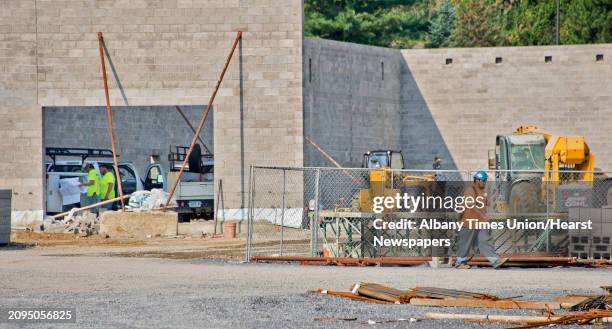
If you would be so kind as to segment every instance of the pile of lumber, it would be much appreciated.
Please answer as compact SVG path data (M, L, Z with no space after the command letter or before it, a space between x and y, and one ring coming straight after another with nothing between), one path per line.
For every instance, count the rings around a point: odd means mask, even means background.
M554 310L562 308L562 303L558 301L539 301L523 300L512 298L500 298L494 295L483 293L472 292L450 289L431 287L417 287L406 290L400 290L375 283L370 283L362 282L353 285L350 292L346 292L320 289L314 289L313 292L321 293L346 298L383 304L408 304L422 306L455 307L490 308L511 309L519 309Z
M539 310L548 315L540 316L469 314L428 313L423 318L415 320L427 320L450 319L474 322L495 322L521 324L517 328L530 328L560 324L584 324L596 322L612 323L612 295L608 293L603 295L570 295L560 296L551 301L523 300L515 298L501 298L495 295L484 293L434 287L416 287L405 290L398 289L375 283L360 282L353 285L350 291L336 291L320 289L312 290L315 292L344 298L381 304L407 304L420 306L458 307L481 308L519 309ZM568 309L574 312L562 314L554 314L553 310ZM375 323L398 322L398 319L375 322Z

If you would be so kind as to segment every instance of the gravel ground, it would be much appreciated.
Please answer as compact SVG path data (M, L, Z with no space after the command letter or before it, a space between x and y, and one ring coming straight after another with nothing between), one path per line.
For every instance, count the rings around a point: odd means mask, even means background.
M312 287L347 291L352 283L361 281L376 282L400 288L406 288L424 285L485 292L507 297L521 295L527 299L549 299L557 295L569 293L600 293L599 286L612 284L612 271L603 269L558 268L548 269L509 269L503 270L481 269L465 270L418 268L384 268L320 267L283 264L245 264L217 261L97 256L79 251L77 256L71 256L66 248L34 248L19 250L0 250L0 308L13 307L74 307L77 311L77 324L34 326L48 328L66 327L115 328L295 328L504 328L494 324L465 323L458 321L427 321L365 325L362 321L417 317L429 312L507 314L534 314L529 311L457 308L435 308L404 305L381 305L349 300L326 295L307 293ZM318 317L358 318L356 321L314 321Z

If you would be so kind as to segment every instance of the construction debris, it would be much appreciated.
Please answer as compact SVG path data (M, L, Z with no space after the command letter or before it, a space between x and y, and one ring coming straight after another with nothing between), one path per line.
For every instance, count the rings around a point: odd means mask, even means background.
M354 294L350 292L344 292L322 289L318 288L311 291L311 292L324 294L341 297L356 300L362 301L366 301L381 304L394 304L394 302L387 301Z
M347 318L329 317L318 317L313 320L315 321L354 321L358 319L355 317Z
M413 318L403 319L405 318L398 318L400 319L384 320L370 320L364 321L361 323L366 324L370 324L368 325L377 324L395 323L404 322L415 322L419 321L419 319Z
M550 301L534 301L510 299L508 300L484 300L473 298L446 298L442 299L424 298L414 298L410 300L410 305L427 306L452 307L488 308L513 309L553 310L561 309L561 303Z
M373 299L382 300L397 304L406 303L410 301L410 297L407 292L384 286L379 284L373 283L361 283L353 285L351 290L353 294L356 294L361 296L365 296Z
M572 308L572 310L581 310L600 309L609 310L612 295L592 296L575 296L571 295L558 297L553 301L543 301L521 300L514 298L500 298L496 295L458 290L433 287L417 287L406 290L400 290L375 283L366 283L362 282L351 286L351 292L344 292L316 289L316 292L358 300L387 304L407 304L423 306L436 306L459 307L514 309L529 309L550 311L565 308Z
M411 289L411 293L413 297L435 298L472 298L486 300L490 300L495 301L500 299L496 296L491 294L477 293L452 289L439 288L435 287L418 287Z
M54 218L50 217L45 218L40 226L41 231L49 233L71 233L78 234L83 237L85 237L98 234L100 227L99 219L94 213L88 212L84 212L78 215L65 217L63 220L55 220Z
M612 295L600 295L589 298L583 301L578 303L571 307L571 311L582 311L595 309L604 310L612 310Z
M254 256L250 258L252 262L297 262L302 265L333 266L416 266L427 265L432 261L432 257L420 256L384 257L361 258L339 257L315 257L293 256ZM502 267L520 267L524 268L569 266L576 267L612 267L612 260L579 259L570 257L551 256L507 255L508 261L503 264ZM491 267L491 264L487 261L485 257L472 257L468 264L472 266L487 267Z
M406 304L422 306L436 306L513 309L529 309L546 311L544 316L503 315L427 313L423 319L435 320L442 319L450 319L481 322L492 322L522 324L523 325L515 328L531 328L550 325L563 324L586 324L595 322L606 323L612 323L612 294L591 296L577 295L560 296L551 301L542 301L520 300L513 298L501 298L490 294L434 287L417 287L406 290L401 290L374 283L361 283L352 285L351 292L345 292L316 289L312 291L320 293L356 300L372 302L382 304ZM361 323L368 324L389 323L409 321L418 321L411 318L378 321L368 320ZM555 315L551 310L557 310L563 308L570 308L573 312L561 315ZM603 289L609 292L608 287L604 285Z
M612 323L612 311L608 311L590 310L591 311L571 313L563 315L538 316L508 315L467 314L430 313L425 314L424 319L433 320L449 319L454 320L461 320L473 322L521 323L525 325L512 328L532 328L560 324L568 325L571 324L588 324L595 320L602 323Z

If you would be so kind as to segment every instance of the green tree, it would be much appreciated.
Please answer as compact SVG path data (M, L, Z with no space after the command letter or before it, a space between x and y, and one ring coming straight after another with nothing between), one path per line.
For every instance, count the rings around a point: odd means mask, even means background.
M504 17L505 21L504 28L504 33L508 45L516 46L549 45L555 43L555 25L556 9L555 0L538 1L538 0L524 0L516 2L512 8L505 13Z
M570 1L566 0L561 2L561 15L560 40L562 44L601 43L612 42L612 1L608 0L578 0Z
M305 20L304 24L305 36L315 37L387 47L402 48L420 47L425 44L430 47L474 47L510 45L515 46L548 45L555 44L556 0L304 0ZM560 43L565 44L606 43L612 42L612 0L560 0Z
M457 11L457 19L456 26L451 37L451 46L456 47L485 47L502 45L506 43L500 28L500 1L493 2L481 0L464 0L458 2Z
M358 0L305 0L304 5L305 17L304 30L307 37L315 37L374 45L398 48L408 48L423 42L428 28L428 22L427 1L421 0L392 0L380 1Z
M443 0L435 12L430 21L429 33L428 36L429 40L428 47L435 48L444 47L448 47L450 38L455 27L456 16L455 9L450 0Z

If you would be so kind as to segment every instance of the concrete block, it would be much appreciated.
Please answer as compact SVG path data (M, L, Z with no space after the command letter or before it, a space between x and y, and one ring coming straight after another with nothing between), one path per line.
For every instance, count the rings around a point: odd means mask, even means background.
M101 214L100 227L100 235L107 236L114 238L132 238L143 239L148 237L165 236L175 236L178 232L178 217L177 213L172 211L162 212L158 211L150 212L134 212L106 211Z
M579 221L580 217L580 209L578 208L569 208L569 212L568 217L571 221Z

